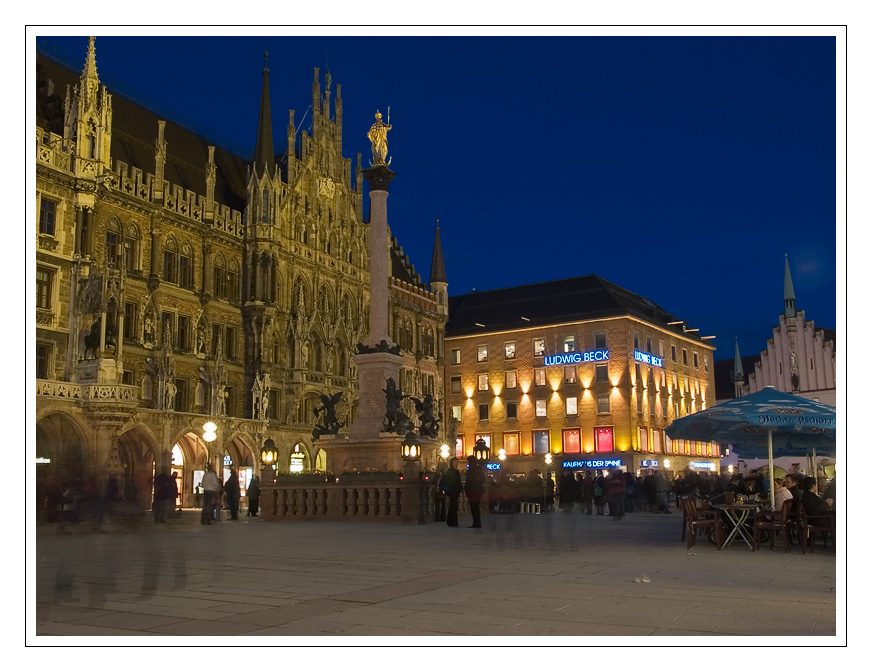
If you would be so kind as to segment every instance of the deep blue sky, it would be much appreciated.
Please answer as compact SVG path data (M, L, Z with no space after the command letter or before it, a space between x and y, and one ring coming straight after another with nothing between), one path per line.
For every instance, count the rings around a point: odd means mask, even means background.
M264 50L270 51L272 117L276 152L286 149L287 109L295 108L297 125L310 102L314 67L330 69L334 85L342 84L344 155L362 154L366 166L371 155L366 133L377 109L392 113L388 147L396 177L388 202L389 224L425 281L429 275L435 219L439 217L450 295L594 273L653 300L705 335L716 335L717 359L732 357L736 335L743 355L760 353L783 307L784 255L788 253L798 306L819 326L836 329L836 40L831 37L415 37L129 37L97 37L97 70L104 81L245 157L254 154ZM80 71L87 51L87 37L37 38L37 46Z

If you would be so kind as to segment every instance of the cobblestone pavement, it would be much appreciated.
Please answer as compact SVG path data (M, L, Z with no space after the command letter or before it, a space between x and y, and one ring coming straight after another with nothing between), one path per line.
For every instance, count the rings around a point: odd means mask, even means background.
M753 553L741 540L720 552L703 538L689 551L681 540L681 516L636 512L617 522L609 517L557 512L540 515L498 515L485 518L483 529L452 528L439 524L265 522L246 518L201 526L198 511L188 511L164 525L155 525L147 513L133 529L108 521L105 534L93 533L89 525L70 526L71 535L57 535L53 526L36 526L35 585L29 596L28 641L37 645L53 643L49 636L143 636L166 642L166 636L282 636L296 638L382 636L448 637L479 636L482 643L503 637L565 636L559 643L589 643L600 636L661 637L728 638L814 636L813 644L832 645L844 641L841 629L837 638L836 554L819 546L814 554L764 549Z

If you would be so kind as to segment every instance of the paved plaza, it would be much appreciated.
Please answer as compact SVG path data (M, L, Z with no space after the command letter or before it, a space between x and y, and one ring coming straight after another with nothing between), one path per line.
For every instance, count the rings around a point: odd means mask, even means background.
M559 512L541 515L499 515L487 517L481 530L437 524L268 522L245 518L202 526L197 511L186 511L164 525L155 525L147 513L134 529L111 522L104 525L105 534L92 533L90 525L70 526L71 535L57 535L53 526L38 525L36 531L35 613L29 611L28 640L37 645L68 642L50 637L282 636L289 643L312 642L311 636L345 637L565 637L552 643L586 643L602 637L739 637L816 637L812 644L833 645L845 635L837 630L836 570L841 561L832 550L801 554L798 549L752 552L741 540L720 552L703 538L689 551L681 540L681 516L637 512L620 519Z

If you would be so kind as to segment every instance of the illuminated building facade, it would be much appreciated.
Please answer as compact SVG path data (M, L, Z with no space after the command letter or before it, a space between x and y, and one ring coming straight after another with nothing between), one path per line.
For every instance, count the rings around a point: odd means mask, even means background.
M296 127L291 109L286 151L275 152L272 136L268 66L263 68L260 107L254 157L240 157L106 88L98 75L96 41L83 39L84 68L78 74L41 55L37 57L36 138L36 402L38 477L37 506L42 506L40 487L53 476L63 480L116 478L136 485L142 505L149 506L154 470L171 465L181 475L182 504L191 505L197 480L206 463L247 470L241 481L260 470L267 440L279 471L323 469L327 460L311 436L323 395L343 393L337 411L344 432L355 417L359 394L354 356L369 327L369 224L364 218L360 153L355 167L342 153L343 109L340 86L315 70L312 92L311 134ZM442 395L440 349L447 312L446 286L427 287L394 238L384 244L390 255L389 300L390 328L401 348L403 392ZM211 444L203 441L203 423L214 420L218 436ZM370 121L361 119L361 140Z
M674 419L714 405L713 345L657 304L593 275L451 297L445 343L446 415L456 420L456 456L470 455L478 438L490 445L492 461L504 450L503 471L516 474L542 468L544 455L551 454L555 463L569 469L619 466L630 471L658 467L676 471L686 468L718 470L720 452L716 444L670 440L663 431Z

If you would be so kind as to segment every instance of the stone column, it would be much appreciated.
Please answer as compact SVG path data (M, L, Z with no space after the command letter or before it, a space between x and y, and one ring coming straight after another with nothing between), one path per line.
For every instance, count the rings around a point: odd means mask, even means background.
M383 165L362 171L370 187L370 248L369 252L370 278L370 312L369 337L363 344L373 347L384 340L390 345L394 345L389 336L388 307L388 281L390 270L389 242L386 204L389 185L397 174Z
M206 240L203 244L204 265L203 266L203 286L202 290L205 297L211 297L213 293L213 271L211 258L212 246L210 240Z

